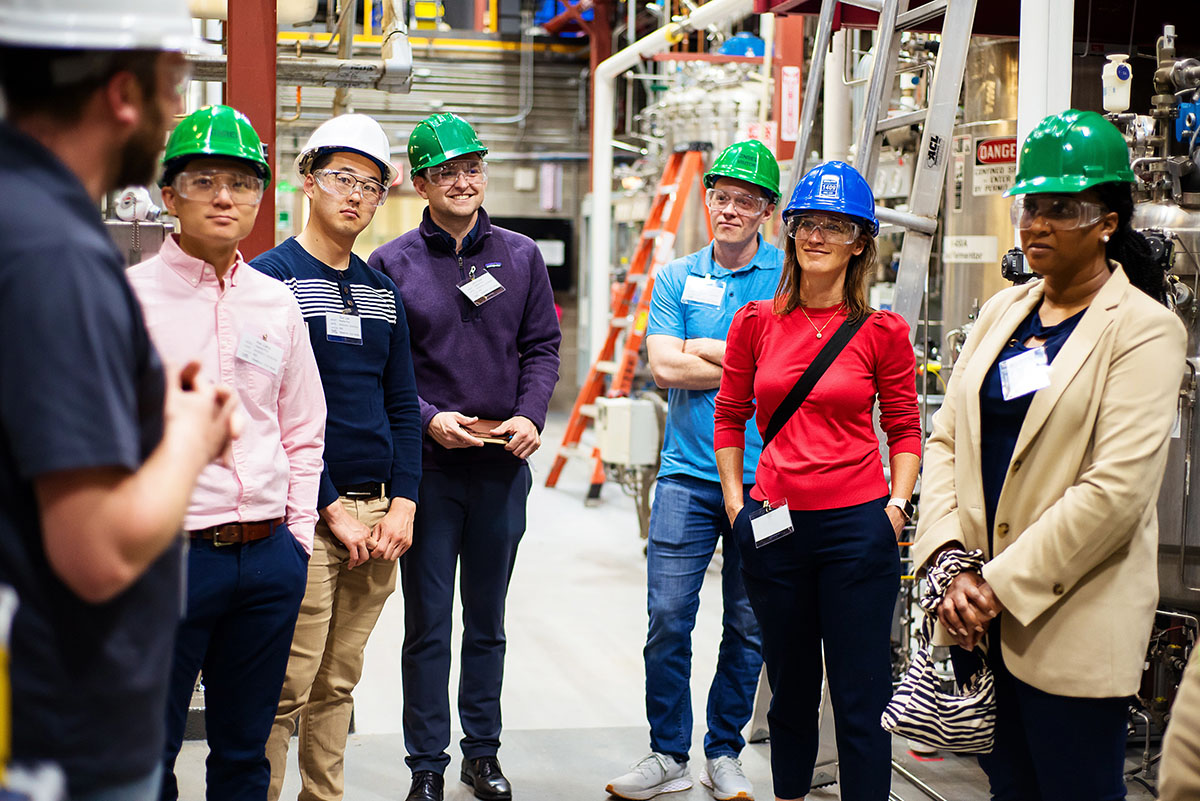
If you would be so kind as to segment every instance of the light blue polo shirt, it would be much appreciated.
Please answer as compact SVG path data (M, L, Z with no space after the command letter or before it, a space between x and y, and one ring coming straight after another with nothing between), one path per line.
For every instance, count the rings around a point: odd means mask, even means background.
M725 341L734 314L749 301L773 299L781 274L784 253L758 236L758 251L749 265L732 272L718 265L713 258L713 242L697 252L673 261L661 268L655 279L646 335L670 335L682 339L709 338ZM719 481L714 452L714 419L716 390L690 390L668 389L668 411L659 477L680 474L715 482ZM720 305L682 299L688 276L724 283ZM753 417L747 424L743 483L752 484L763 444Z

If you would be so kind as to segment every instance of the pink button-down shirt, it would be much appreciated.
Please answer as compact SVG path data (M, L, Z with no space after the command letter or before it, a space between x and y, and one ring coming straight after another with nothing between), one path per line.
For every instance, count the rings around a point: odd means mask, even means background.
M241 436L232 443L232 467L214 461L202 471L192 495L184 524L188 531L226 523L263 521L283 517L293 535L311 554L316 518L316 502L322 463L326 407L318 370L298 303L284 284L260 273L238 257L221 286L212 266L183 252L174 236L167 239L158 255L128 270L128 277L140 300L153 341L166 362L181 366L194 359L202 364L202 376L235 388L241 402L244 425Z

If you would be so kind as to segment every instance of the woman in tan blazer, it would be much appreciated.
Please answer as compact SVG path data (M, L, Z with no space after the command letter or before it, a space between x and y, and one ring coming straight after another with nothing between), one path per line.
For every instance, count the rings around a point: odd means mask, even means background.
M986 303L957 363L926 450L915 561L926 568L947 549L982 549L986 563L981 572L964 572L953 581L939 609L940 633L960 647L950 649L960 677L979 664L971 650L987 633L987 662L996 674L997 723L995 748L980 758L996 801L1124 799L1123 765L1128 697L1137 690L1157 600L1157 524L1155 507L1184 364L1186 334L1180 321L1163 306L1163 273L1151 263L1145 240L1130 228L1132 174L1124 141L1117 129L1095 112L1069 111L1046 118L1025 141L1012 212L1029 266L1041 279L1003 291Z

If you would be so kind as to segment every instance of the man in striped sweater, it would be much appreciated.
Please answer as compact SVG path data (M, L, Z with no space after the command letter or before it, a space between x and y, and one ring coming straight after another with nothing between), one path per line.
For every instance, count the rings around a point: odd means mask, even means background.
M376 121L363 115L349 114L330 119L315 131L296 162L312 210L305 231L252 261L254 267L285 282L299 301L315 353L328 406L325 459L318 499L319 515L306 592L295 631L287 673L267 751L272 770L269 800L278 799L282 787L289 739L299 725L299 758L304 798L337 801L343 795L343 758L353 706L351 693L360 678L366 642L396 581L396 559L409 548L421 471L421 427L405 313L394 283L350 252L355 241L374 216L397 172L390 162L387 136Z

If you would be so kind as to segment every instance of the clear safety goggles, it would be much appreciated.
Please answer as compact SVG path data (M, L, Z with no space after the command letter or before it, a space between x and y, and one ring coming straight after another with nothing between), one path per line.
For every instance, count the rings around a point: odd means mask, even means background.
M264 192L264 181L254 174L217 170L181 171L170 184L179 195L189 200L200 202L212 202L223 189L228 193L230 200L236 205L255 205L260 202Z
M765 198L741 192L732 191L716 188L708 188L704 197L706 205L711 211L718 212L724 211L732 202L735 211L739 216L751 217L762 213L766 208L768 204Z
M1081 200L1069 195L1047 194L1024 194L1014 198L1010 211L1011 223L1020 230L1032 229L1035 218L1041 218L1047 225L1057 230L1071 230L1092 225L1100 221L1109 212L1102 204Z
M339 197L348 197L358 190L364 202L374 206L379 206L386 200L388 189L384 185L374 179L361 177L349 172L327 169L313 170L314 177L321 188L330 194Z
M789 218L787 225L787 234L796 241L802 243L808 241L813 234L819 231L821 240L830 244L846 245L855 242L861 233L860 225L850 221L821 215L804 214Z
M487 162L479 160L480 161L450 162L426 168L424 174L424 178L440 188L447 188L453 186L463 177L470 184L477 185L487 182Z

